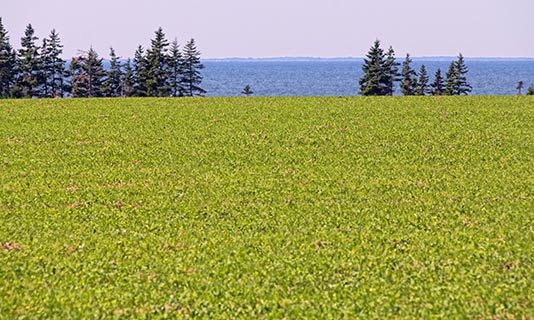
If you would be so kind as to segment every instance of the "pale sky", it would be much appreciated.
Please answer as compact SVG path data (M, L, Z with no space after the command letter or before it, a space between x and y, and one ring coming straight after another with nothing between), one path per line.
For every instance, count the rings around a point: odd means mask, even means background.
M176 37L181 44L194 37L203 58L248 57L363 57L375 39L380 39L384 47L392 45L400 58L408 52L414 57L429 56L456 56L460 51L467 57L534 57L534 0L367 0L331 0L327 1L311 0L152 0L148 1L108 0L77 1L69 0L0 0L0 16L14 46L18 48L26 25L30 22L41 40L55 27L64 45L64 57L70 57L92 45L101 56L107 57L111 45L121 57L131 57L138 45L149 46L155 30L161 25L170 41Z

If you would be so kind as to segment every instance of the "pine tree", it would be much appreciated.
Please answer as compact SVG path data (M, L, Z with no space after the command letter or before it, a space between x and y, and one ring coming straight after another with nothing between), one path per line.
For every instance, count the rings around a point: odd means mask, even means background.
M450 63L449 69L446 75L446 82L445 95L468 95L472 91L472 87L468 84L467 80L466 75L469 71L462 54L460 53L457 60Z
M183 89L181 84L183 75L183 62L182 55L176 38L171 44L169 55L170 80L171 96L176 97L183 96Z
M148 62L145 56L143 47L139 45L136 51L133 62L134 84L133 91L133 95L139 97L144 97L148 96L148 90L147 86L149 67Z
M429 79L425 65L422 65L419 72L419 76L417 81L416 90L415 90L417 95L423 96L427 94L428 92L428 83Z
M417 82L417 76L416 72L412 69L410 65L412 61L409 54L407 54L405 59L402 64L402 73L401 88L403 95L408 96L415 95L415 89Z
M12 96L12 92L15 79L15 71L16 59L15 52L12 47L9 41L8 33L5 29L2 22L2 18L0 16L0 98L7 98Z
M63 45L60 42L59 36L54 29L51 32L48 38L43 39L42 53L42 65L43 85L43 89L41 93L41 97L48 97L52 98L57 97L63 97L65 89L65 61L61 58Z
M254 93L251 89L250 85L247 84L244 88L242 92L240 93L246 96L249 96L253 94Z
M360 94L364 96L378 96L385 95L388 93L390 85L386 73L386 67L385 69L386 61L384 52L380 45L380 41L376 40L367 54L362 67L363 77L359 80L360 90Z
M40 95L40 87L42 84L42 63L39 51L40 48L34 43L39 39L35 36L35 32L31 24L26 27L24 36L21 40L21 48L18 52L19 61L18 68L19 73L18 75L17 84L22 92L22 96L26 98L32 98Z
M438 68L435 75L435 79L431 86L430 94L432 95L439 96L444 94L444 84L443 79L441 73L441 69Z
M457 94L460 95L468 95L472 90L472 86L468 84L466 76L469 70L465 63L464 56L460 53L456 62L457 78Z
M116 54L114 49L111 46L110 51L110 67L106 74L106 78L103 84L103 88L104 96L111 97L118 97L122 95L122 91L121 87L122 83L122 73L120 59Z
M400 77L399 69L400 63L396 62L395 53L392 47L390 46L386 55L386 60L384 66L385 67L386 87L387 88L385 94L389 96L392 96L394 92L394 83L400 80L399 75Z
M155 38L151 42L151 47L147 52L147 59L149 67L148 72L147 87L149 96L155 96L162 97L170 95L169 72L169 68L167 52L169 44L161 27L155 32Z
M458 75L456 65L454 61L450 63L449 68L446 74L444 94L449 96L456 95L458 90L457 91L458 85Z
M73 58L70 66L71 84L72 89L71 93L73 97L102 97L102 87L103 79L105 76L102 60L98 55L96 51L91 47L88 52Z
M128 59L124 65L123 68L124 68L122 76L121 83L122 92L121 96L128 97L134 96L135 76L134 71L132 67L132 64L131 59Z
M530 86L527 90L527 91L526 95L529 96L530 96L534 95L534 86Z
M197 50L194 39L192 39L184 46L182 55L183 61L183 72L182 85L184 93L184 96L193 96L197 95L202 96L207 92L204 89L200 87L203 78L201 75L199 70L203 69L204 67L200 60L200 52Z

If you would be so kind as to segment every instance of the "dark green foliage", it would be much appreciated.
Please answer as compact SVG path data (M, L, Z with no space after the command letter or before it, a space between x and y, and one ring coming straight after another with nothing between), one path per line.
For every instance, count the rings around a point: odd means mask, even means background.
M103 90L104 96L109 97L118 97L122 96L122 72L121 68L122 68L119 58L116 54L114 49L110 47L110 67L106 74L106 78L103 84Z
M435 79L433 83L431 85L430 94L432 95L439 96L444 94L445 87L444 82L441 73L441 69L438 68L435 75Z
M534 95L534 86L530 86L527 91L526 95L530 95L528 96Z
M88 52L74 58L73 59L70 66L71 86L71 93L73 97L99 97L103 96L102 89L102 84L105 76L105 72L103 67L102 60L98 55L96 51L91 47Z
M393 95L394 91L394 83L400 81L399 75L400 77L399 69L400 63L396 62L395 53L392 47L390 46L386 55L386 59L384 67L385 67L385 74L386 90L385 94L391 96Z
M42 81L43 87L41 91L41 96L51 98L64 96L65 86L65 61L61 58L63 45L60 42L59 36L54 29L51 32L48 38L43 39L43 44L41 52L42 62Z
M182 56L183 60L183 75L182 82L183 92L184 96L202 96L207 92L202 88L200 86L203 78L201 75L199 70L203 69L204 67L200 60L200 53L197 49L195 44L195 40L191 39L184 47Z
M471 85L468 84L466 76L469 70L465 63L464 59L461 53L460 53L457 60L450 63L449 69L446 76L446 80L445 95L468 95L472 89Z
M416 94L417 79L417 75L415 70L411 69L411 65L412 61L409 54L407 54L405 59L402 64L402 71L401 90L404 96L411 96Z
M250 85L247 84L244 88L242 92L240 93L246 96L249 96L253 94L254 93L251 89Z
M0 98L4 98L11 97L15 78L15 70L16 58L15 53L9 41L8 33L5 29L2 22L2 18L0 18Z
M167 52L169 44L161 27L155 32L155 38L151 42L151 47L147 52L146 58L148 63L147 82L147 94L150 96L155 96L162 97L169 96L171 90L169 82L169 68Z
M524 82L523 81L519 81L516 88L518 90L518 94L519 96L522 95L522 90L524 86Z
M24 37L21 38L21 48L18 52L18 65L17 86L21 91L22 97L29 98L40 96L40 87L42 83L42 63L39 48L35 42L39 39L35 35L35 31L30 23L25 30Z
M127 59L126 63L123 65L123 69L121 83L122 92L122 96L126 97L130 97L134 95L135 78L134 69L133 71L131 59Z
M422 65L420 69L416 87L416 95L425 96L428 92L428 83L429 79L425 65Z
M362 69L364 76L359 80L360 90L360 94L366 96L378 96L391 95L393 91L393 83L396 79L396 73L398 72L397 65L395 62L394 53L392 47L388 52L387 59L383 49L380 46L380 41L376 40L366 56Z
M171 44L169 52L169 76L171 92L171 96L176 97L183 96L182 80L183 72L183 67L182 54L179 47L177 39L175 39Z
M136 50L133 62L134 85L133 92L133 96L144 97L148 96L148 90L147 86L149 65L144 53L144 50L142 46L138 46L137 50Z

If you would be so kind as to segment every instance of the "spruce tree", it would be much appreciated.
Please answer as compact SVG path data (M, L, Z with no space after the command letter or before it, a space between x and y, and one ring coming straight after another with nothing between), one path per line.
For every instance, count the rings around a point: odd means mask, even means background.
M416 87L416 94L422 96L426 95L428 92L428 84L429 78L427 73L426 66L423 64L420 69Z
M200 87L203 78L200 72L204 67L200 59L200 52L197 50L194 39L192 39L184 46L182 55L183 61L183 73L182 84L184 96L196 96L194 95L203 96L206 92L204 89Z
M457 94L460 95L467 95L472 91L472 87L467 81L467 80L466 76L469 70L465 62L463 55L460 53L456 62L457 80Z
M133 95L139 97L144 97L148 96L148 92L147 83L148 79L149 65L147 60L145 56L144 50L142 46L138 46L137 50L136 50L133 62L134 84L133 91Z
M392 96L394 92L394 83L400 80L399 75L400 77L399 69L400 63L396 62L395 53L392 47L390 46L386 55L386 60L384 65L385 69L385 74L386 90L385 95Z
M151 42L151 47L147 52L147 60L149 65L147 83L148 95L162 97L170 95L169 72L169 68L167 52L169 44L161 27L155 32L155 38Z
M415 89L417 82L417 76L416 72L412 69L410 65L412 61L409 54L407 54L405 59L402 64L402 73L401 88L403 95L407 96L416 95Z
M251 89L250 85L247 84L244 88L242 92L240 93L246 96L249 96L253 94L254 93Z
M35 36L35 32L31 24L28 24L25 30L24 37L21 38L21 48L18 52L18 70L19 72L17 81L17 85L20 89L23 97L28 98L36 97L40 95L40 87L42 84L42 63L39 51L40 48L35 43L39 38Z
M458 91L458 75L456 65L454 61L450 63L449 68L446 74L445 85L444 95L453 96L451 95L456 95Z
M110 67L106 74L106 78L103 84L103 88L104 96L111 97L118 97L122 95L121 85L122 83L122 73L120 59L116 54L114 49L111 46L110 51Z
M0 16L0 98L7 98L12 96L12 91L15 79L15 72L16 59L15 52L10 44L7 30L3 27L2 19Z
M127 59L127 60L123 67L124 68L121 81L122 94L121 95L125 97L130 97L134 95L135 78L135 74L132 65L131 59Z
M59 36L54 29L51 32L48 38L43 39L43 44L41 53L42 57L43 90L42 91L41 96L51 98L64 96L65 86L65 61L61 58L63 45L60 42Z
M96 51L91 47L88 52L73 58L70 66L71 84L72 89L71 93L73 97L101 97L103 89L102 85L105 74L102 61L104 60L99 57Z
M386 66L386 56L383 50L380 46L380 41L376 40L367 54L362 67L363 77L359 80L360 90L360 94L364 96L377 96L386 95L389 91L390 83L386 74L392 70L386 71L385 64Z
M182 55L176 38L171 44L169 52L169 70L171 94L174 97L183 96L182 80L183 74L183 62Z
M435 75L435 79L433 83L431 85L430 94L432 95L439 96L444 94L444 84L443 79L441 73L441 69L438 68Z

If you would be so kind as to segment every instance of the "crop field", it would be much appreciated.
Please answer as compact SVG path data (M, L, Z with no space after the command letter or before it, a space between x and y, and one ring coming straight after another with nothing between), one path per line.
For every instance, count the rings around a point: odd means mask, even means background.
M296 319L413 318L534 319L534 98L525 97L253 98L237 97L180 99L0 100L0 319L33 318L123 318Z

